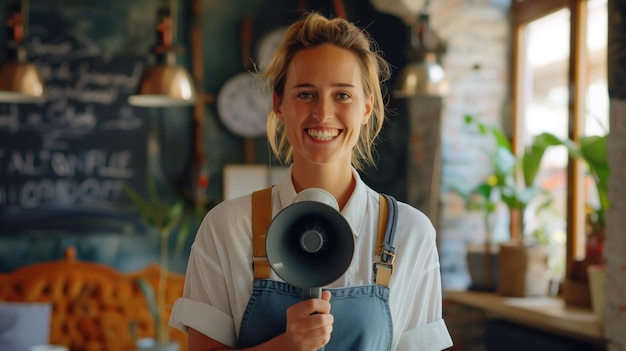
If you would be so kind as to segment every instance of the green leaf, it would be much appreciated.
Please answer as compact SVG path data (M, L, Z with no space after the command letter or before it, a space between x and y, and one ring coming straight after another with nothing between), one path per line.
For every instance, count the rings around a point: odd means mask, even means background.
M522 170L525 186L532 186L540 169L541 162L548 147L555 146L566 146L570 152L576 152L576 147L570 140L563 140L551 133L544 132L534 137L531 145L525 148L525 152L522 156Z
M190 221L192 220L187 220L183 221L179 229L178 228L178 233L175 247L174 254L178 256L182 254L182 251L185 245L187 237L191 229L190 228Z
M488 127L488 128L494 137L498 146L507 150L512 153L512 147L510 142L508 138L499 128L493 127Z
M161 325L160 320L160 316L157 304L154 290L151 284L146 280L142 278L138 278L135 280L140 290L144 296L153 320L155 330L159 331L159 326Z
M126 196L138 207L139 207L140 211L144 211L142 210L147 207L147 204L135 190L131 187L129 183L125 182L124 181L123 187L122 189Z
M517 164L517 160L514 154L509 149L502 147L498 147L496 151L496 155L494 167L496 172L496 176L503 177L509 175L513 176Z
M184 209L184 204L181 200L170 207L168 212L166 216L165 222L164 222L166 227L170 227L176 224L181 217L182 217Z
M580 150L585 161L589 163L593 167L591 168L599 167L603 168L608 165L607 152L607 146L606 144L607 138L606 134L605 136L592 136L584 137L580 139Z

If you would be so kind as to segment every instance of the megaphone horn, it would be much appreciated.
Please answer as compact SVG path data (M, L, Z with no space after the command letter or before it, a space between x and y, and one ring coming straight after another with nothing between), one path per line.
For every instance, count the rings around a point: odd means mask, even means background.
M315 188L302 191L298 196L295 203L283 209L272 221L269 227L266 239L266 252L270 265L279 277L289 284L302 288L304 298L320 298L321 288L335 281L341 277L351 262L354 250L354 241L351 228L345 219L337 209L336 202L333 197L324 190Z

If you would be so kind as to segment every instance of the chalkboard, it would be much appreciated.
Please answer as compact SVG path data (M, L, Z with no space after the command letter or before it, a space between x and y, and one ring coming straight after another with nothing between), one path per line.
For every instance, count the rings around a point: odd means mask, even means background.
M121 188L126 182L143 193L147 176L147 110L127 105L128 96L134 92L146 64L146 57L110 56L81 33L58 33L47 31L34 34L29 43L29 59L37 64L46 83L48 100L44 103L31 105L0 104L0 235L14 235L25 232L56 229L70 230L104 230L108 227L122 226L128 220L120 210L128 201Z

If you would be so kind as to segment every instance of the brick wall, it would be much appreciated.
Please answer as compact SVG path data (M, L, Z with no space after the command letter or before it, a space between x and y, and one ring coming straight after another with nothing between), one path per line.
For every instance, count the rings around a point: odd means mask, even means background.
M446 44L446 53L442 60L450 89L444 100L444 109L442 119L442 153L441 206L439 236L443 282L444 288L461 289L468 287L471 282L467 270L465 256L466 244L484 241L484 227L479 213L467 213L461 198L449 189L456 185L472 186L482 180L490 171L488 160L482 150L484 139L473 140L473 136L463 132L465 115L470 114L487 123L498 123L505 118L507 101L510 32L508 16L509 1L493 1L440 0L431 3L431 22L433 28Z
M446 54L441 60L451 89L444 100L444 109L442 117L442 156L441 202L439 236L442 277L444 289L465 289L471 284L466 263L466 247L468 243L483 242L485 233L482 219L478 213L467 213L460 197L450 190L453 185L471 186L478 183L490 172L489 163L481 148L483 139L473 140L473 136L463 132L465 115L470 114L488 123L499 123L506 115L509 63L508 53L510 40L508 13L509 6L508 1L490 1L440 0L432 2L431 22L434 29L446 44ZM486 315L484 311L444 300L443 314L454 342L452 350L475 351L485 350L485 339Z

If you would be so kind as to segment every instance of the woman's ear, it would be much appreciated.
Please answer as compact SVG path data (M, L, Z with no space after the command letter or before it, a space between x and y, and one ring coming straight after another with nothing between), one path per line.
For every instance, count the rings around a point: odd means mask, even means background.
M368 122L373 110L373 106L374 98L373 94L370 94L365 106L365 111L362 120L361 124L364 125Z
M284 118L280 104L280 98L274 91L272 94L272 100L273 106L272 108L276 116L278 117L279 121L284 122Z

